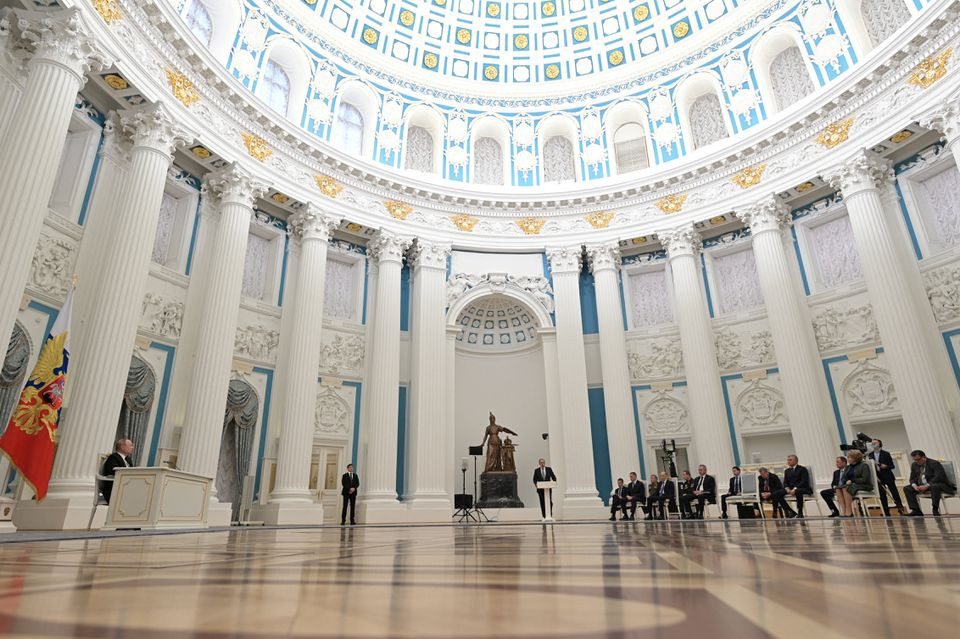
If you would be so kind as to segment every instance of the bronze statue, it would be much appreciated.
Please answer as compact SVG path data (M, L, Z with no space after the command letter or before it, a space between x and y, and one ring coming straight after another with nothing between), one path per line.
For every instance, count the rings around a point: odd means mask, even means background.
M500 432L505 432L517 436L519 435L508 428L498 425L495 420L495 417L492 412L489 415L489 423L486 428L484 438L481 446L485 443L487 444L485 465L484 472L498 472L506 470L501 455L502 444L499 435ZM511 442L511 463L513 447ZM511 470L515 473L515 467Z
M514 457L515 446L509 436L504 439L502 446L502 471L507 472L516 473L516 469Z

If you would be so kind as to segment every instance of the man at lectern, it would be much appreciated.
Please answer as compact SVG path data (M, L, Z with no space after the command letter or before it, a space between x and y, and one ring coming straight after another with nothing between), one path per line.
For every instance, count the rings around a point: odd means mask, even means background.
M545 460L540 457L538 467L534 472L533 481L535 485L539 482L546 481L557 481L557 478L552 468L545 465ZM544 490L538 488L537 491L539 499L542 517L546 518L546 511L544 494ZM552 490L550 501L552 512Z

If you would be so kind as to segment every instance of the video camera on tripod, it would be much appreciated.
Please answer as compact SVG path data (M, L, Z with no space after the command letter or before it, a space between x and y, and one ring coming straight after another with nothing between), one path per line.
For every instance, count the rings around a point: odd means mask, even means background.
M841 444L839 448L843 451L857 450L866 455L868 454L868 447L874 438L865 434L866 433L858 432L855 438L850 444Z
M665 439L661 441L660 448L660 458L663 463L664 467L668 469L668 474L674 478L678 477L675 460L676 460L676 449L675 440L667 440Z

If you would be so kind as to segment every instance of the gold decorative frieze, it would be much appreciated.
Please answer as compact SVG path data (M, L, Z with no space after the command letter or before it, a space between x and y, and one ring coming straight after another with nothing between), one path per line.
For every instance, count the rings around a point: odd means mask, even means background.
M165 70L171 90L175 98L180 101L183 105L188 107L200 99L200 97L191 81L183 74L167 67Z
M315 181L319 190L326 196L332 198L336 198L343 189L343 186L331 177L317 173L315 176Z
M273 153L263 138L254 134L246 132L241 133L245 145L250 156L262 162Z
M464 214L456 214L449 217L458 230L465 232L471 232L478 222L478 218Z
M517 226L527 235L535 235L539 234L546 221L539 218L528 217L517 220L516 221Z
M948 64L953 52L952 47L946 49L935 57L931 56L921 61L909 78L907 82L922 89L926 89L944 77L947 71Z
M664 214L671 214L680 212L688 196L687 194L671 194L657 201L656 205Z
M399 201L390 200L384 202L384 206L389 214L396 219L402 220L406 220L409 215L413 210L411 206L403 202Z
M849 136L849 132L854 122L854 118L851 117L844 120L832 123L825 128L818 136L815 141L828 149L832 149L846 141Z
M593 228L598 229L607 228L615 215L608 211L596 211L586 216L585 219Z
M747 167L738 172L731 178L731 182L743 189L752 187L760 183L767 166L766 164L758 164L758 165Z
M92 4L106 24L111 24L115 21L122 19L122 15L115 1L116 0L92 0Z

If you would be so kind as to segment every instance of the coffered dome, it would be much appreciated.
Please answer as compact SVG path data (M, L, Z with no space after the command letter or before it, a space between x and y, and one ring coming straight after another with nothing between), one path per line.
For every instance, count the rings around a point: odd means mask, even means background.
M457 347L466 350L488 352L495 351L499 352L523 349L537 343L536 316L529 310L512 298L499 294L492 294L474 301L459 314L455 324L463 330L457 335Z

